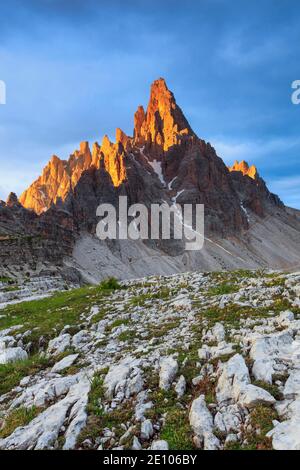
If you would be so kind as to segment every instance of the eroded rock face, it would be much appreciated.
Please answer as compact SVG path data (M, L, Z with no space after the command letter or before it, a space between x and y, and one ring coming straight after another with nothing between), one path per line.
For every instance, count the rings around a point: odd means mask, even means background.
M75 231L71 214L57 207L55 209L51 207L47 212L43 213L39 216L34 212L26 209L16 200L16 196L11 193L7 203L0 203L0 266L9 266L14 265L21 271L26 264L33 267L39 263L44 263L51 262L56 265L60 265L64 257L70 255L72 251L75 238Z
M133 137L129 137L120 129L116 129L116 142L112 143L106 135L101 144L94 143L91 151L88 142L82 142L77 150L65 161L54 155L41 175L20 197L20 204L40 215L53 206L63 208L72 215L75 226L80 229L94 230L96 219L95 211L100 202L107 202L117 205L116 200L120 194L127 195L132 203L150 203L165 200L170 204L200 203L206 206L206 231L226 236L248 228L247 207L260 216L265 215L267 205L277 205L280 201L271 195L258 175L255 167L250 167L244 162L235 164L229 171L210 144L198 138L193 131L165 81L161 78L152 83L147 111L140 105L134 117L134 128ZM89 204L81 203L84 198Z
M99 169L102 161L106 171L110 175L112 183L116 187L120 185L126 176L126 172L124 162L124 146L127 140L126 135L119 128L117 131L117 140L116 144L111 143L108 137L104 136L101 147L96 142L93 147L93 153L91 154L88 142L80 142L80 150L77 150L70 156L67 162L54 155L43 171L42 175L21 195L20 200L21 204L26 208L34 211L35 213L40 214L46 211L54 204L66 201L67 198L74 190L84 172L92 168Z
M270 193L263 179L259 175L257 169L254 165L249 166L247 162L243 161L239 162L236 161L232 167L228 167L234 187L239 197L241 204L241 206L247 216L247 210L249 210L261 217L264 217L268 212L272 206L282 207L283 205L279 198L275 194Z

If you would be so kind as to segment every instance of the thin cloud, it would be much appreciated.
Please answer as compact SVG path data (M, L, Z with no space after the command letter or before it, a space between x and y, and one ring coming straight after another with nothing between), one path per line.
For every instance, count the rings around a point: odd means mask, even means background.
M257 162L263 158L263 157L285 152L288 150L294 149L300 146L300 138L293 139L289 137L283 137L269 140L239 141L224 140L217 137L213 138L210 139L219 156L228 164L232 163L235 160L249 160L249 163Z
M271 191L278 195L284 200L285 204L291 207L298 208L300 207L300 174L298 175L294 175L273 180L269 181L269 187Z

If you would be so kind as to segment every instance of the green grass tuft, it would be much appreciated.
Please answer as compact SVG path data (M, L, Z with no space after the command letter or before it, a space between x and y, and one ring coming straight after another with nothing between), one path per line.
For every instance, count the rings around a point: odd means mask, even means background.
M41 410L36 407L27 408L21 407L20 408L13 410L5 419L4 425L0 431L0 438L5 438L10 435L19 427L25 426L31 422L39 413Z

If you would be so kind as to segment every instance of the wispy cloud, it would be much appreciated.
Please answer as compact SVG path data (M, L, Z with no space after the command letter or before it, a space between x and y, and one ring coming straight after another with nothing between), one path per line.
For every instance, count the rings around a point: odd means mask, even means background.
M280 153L283 154L289 150L296 149L300 144L300 138L281 137L269 140L255 140L251 141L245 140L231 140L218 137L212 137L210 140L217 151L218 155L222 157L225 163L229 164L233 162L233 160L245 160L249 163L256 163L264 157Z
M300 208L300 174L296 175L277 179L269 181L269 186L272 192L278 194L284 198L285 204L291 207Z
M263 41L259 41L257 44L249 42L249 36L242 30L236 30L227 36L226 41L219 50L218 57L234 66L249 68L271 61L275 58L289 52L289 45L286 36L273 35Z

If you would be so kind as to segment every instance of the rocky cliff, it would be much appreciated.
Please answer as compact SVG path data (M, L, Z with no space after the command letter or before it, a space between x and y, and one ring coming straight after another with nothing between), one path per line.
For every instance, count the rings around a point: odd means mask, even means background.
M75 217L75 223L89 225L95 223L95 210L104 193L110 194L106 202L110 202L111 195L127 194L132 202L150 203L155 201L166 200L171 204L175 199L177 203L205 203L207 230L225 236L248 228L248 220L241 204L248 204L254 212L262 216L267 204L279 205L279 200L272 197L257 174L256 167L248 167L245 162L237 163L229 170L217 155L213 147L196 136L163 79L159 79L152 83L147 111L140 105L135 113L133 137L129 137L118 128L116 132L116 142L112 143L106 135L103 139L102 144L94 143L91 151L88 142L82 142L79 149L65 162L54 155L40 177L20 196L20 201L23 206L40 214L46 211L53 205L64 205ZM243 201L239 186L235 183L240 174L250 177L244 180L247 196ZM82 204L82 191L91 202L87 211Z
M217 255L209 254L215 259L206 266L213 267L216 260L218 267L231 251L215 242L220 239L232 244L234 238L245 252L243 242L247 239L247 248L251 250L252 242L249 238L253 225L262 224L271 217L279 217L281 229L276 229L272 242L272 249L275 254L277 249L273 245L277 235L285 227L291 233L293 252L300 229L298 215L289 213L277 196L271 194L255 166L250 166L245 162L235 162L233 166L228 168L211 145L198 137L192 129L163 78L152 83L147 110L139 106L134 116L133 136L128 136L118 127L114 144L105 135L101 144L96 142L90 147L89 142L82 142L77 150L65 161L54 155L38 179L21 195L19 202L15 200L2 203L0 222L7 217L16 217L20 220L26 219L24 231L38 230L58 249L50 250L52 256L61 258L65 243L60 243L61 236L67 246L66 254L70 254L75 241L87 233L94 235L97 222L96 209L100 203L108 202L118 206L118 195L128 195L128 204L143 203L147 206L165 201L170 205L192 203L205 204L205 229L207 242L213 244ZM148 247L173 257L183 253L185 245L178 240L144 242ZM122 248L118 242L108 244L109 248L121 252ZM250 254L256 264L262 253L255 248L255 253ZM202 262L197 254L197 260L189 261L190 267ZM225 267L232 267L230 263L226 259ZM184 270L185 262L181 266Z

